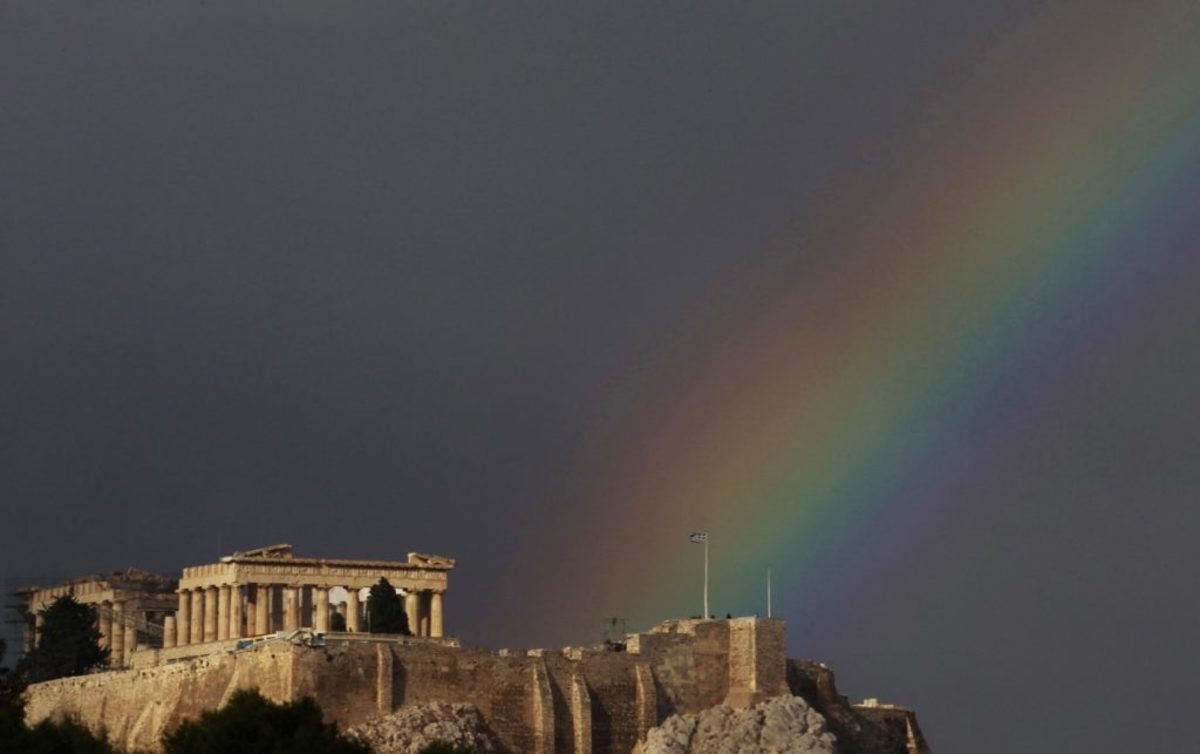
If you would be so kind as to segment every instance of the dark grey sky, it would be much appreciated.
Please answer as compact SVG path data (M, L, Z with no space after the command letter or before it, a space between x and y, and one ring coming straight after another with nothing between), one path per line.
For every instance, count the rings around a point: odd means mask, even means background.
M992 69L1018 65L1021 45L1048 43L1090 14L977 4L766 3L761 5L289 3L6 3L0 7L0 496L3 518L0 576L7 584L133 566L169 572L236 549L287 541L311 555L394 557L413 549L459 556L448 621L469 642L489 645L588 642L555 604L527 604L539 588L512 578L506 562L528 558L551 491L567 490L588 438L628 382L652 367L694 318L720 312L714 300L781 256L796 269L818 269L837 253L801 243L830 197L907 147L890 139L920 117L934 134ZM915 706L937 752L1196 751L1200 742L1190 718L1197 665L1197 441L1200 321L1191 249L1101 335L1066 346L1026 380L1058 384L1053 400L1037 402L1036 426L961 483L935 534L881 580L870 603L829 613L843 623L821 645L791 650L832 663L851 697L877 696ZM547 615L546 625L524 626L509 615L515 608ZM807 626L822 606L803 606L788 618Z

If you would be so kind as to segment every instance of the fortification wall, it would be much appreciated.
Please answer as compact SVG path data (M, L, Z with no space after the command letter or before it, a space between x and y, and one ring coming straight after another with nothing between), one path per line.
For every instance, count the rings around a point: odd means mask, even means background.
M290 676L298 648L285 645L271 650L236 655L222 654L196 659L190 662L139 670L113 671L47 682L31 686L27 694L26 718L32 723L47 718L71 717L98 731L104 729L111 739L129 748L155 749L163 732L175 728L182 720L196 718L204 710L218 708L238 688L257 688L267 697L278 700L289 700Z
M277 640L154 666L53 681L29 687L27 713L30 720L72 716L95 730L105 729L112 740L128 748L156 749L163 733L220 705L237 689L255 688L276 702L315 697L329 719L346 728L405 705L436 701L474 703L504 744L514 752L597 754L629 752L648 729L676 712L695 712L724 702L741 706L788 691L782 621L747 618L728 621L686 621L666 623L647 633L630 636L625 651L571 648L560 651L494 652L419 640L349 635L332 636L325 647L303 647Z

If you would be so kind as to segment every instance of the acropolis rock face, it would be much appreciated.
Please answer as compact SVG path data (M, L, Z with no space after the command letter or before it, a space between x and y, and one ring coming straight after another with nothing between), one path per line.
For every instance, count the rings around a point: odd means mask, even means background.
M835 738L826 728L824 718L798 696L780 696L745 710L737 710L723 704L698 713L672 716L661 725L650 730L645 740L635 748L635 754L719 754L749 752L760 754L836 754Z
M394 713L368 721L345 731L349 737L368 744L375 754L418 754L432 743L439 742L475 752L498 752L502 746L488 727L477 707L470 705L435 702L430 704L404 706Z
M601 646L519 651L465 648L446 633L445 597L454 559L410 552L406 561L374 561L297 557L288 544L226 555L219 562L185 568L179 579L145 577L134 571L21 590L27 602L28 646L39 640L39 606L68 592L96 607L103 641L113 652L114 667L108 671L32 685L26 693L28 721L71 716L128 749L156 751L164 734L205 711L218 708L238 689L254 689L278 703L311 696L341 729L391 730L399 747L416 738L398 733L406 722L469 704L503 750L536 754L628 754L663 722L679 715L671 730L697 714L694 732L707 729L705 719L747 730L742 711L762 709L773 741L802 729L818 747L826 740L819 718L836 738L839 754L929 754L913 715L909 710L876 702L852 707L836 690L831 672L821 664L787 659L781 619L670 620L652 629ZM364 633L370 614L368 588L385 578L404 596L410 636Z
M827 679L809 670L822 667L786 660L783 650L784 625L780 620L746 618L725 620L667 622L646 633L630 635L624 649L603 647L491 652L432 638L329 634L324 645L308 646L280 639L266 640L238 649L236 643L215 643L213 653L181 660L52 681L31 686L27 693L27 717L30 722L70 715L128 748L156 750L163 733L220 705L237 690L254 688L277 702L313 696L331 721L346 729L395 712L407 705L438 703L474 705L504 748L513 752L629 753L655 727L675 714L694 714L721 705L740 710L774 697L799 693L828 720L842 754L915 754L924 750L907 746L906 725L916 725L909 711L885 706L867 710L849 706ZM842 736L840 729L855 731L854 736Z

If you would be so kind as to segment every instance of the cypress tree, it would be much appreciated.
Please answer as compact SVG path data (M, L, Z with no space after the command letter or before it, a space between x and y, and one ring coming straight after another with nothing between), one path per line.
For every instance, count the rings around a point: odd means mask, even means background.
M381 578L379 582L372 586L370 590L367 607L368 617L368 631L372 633L379 633L411 635L403 602L386 578Z
M43 622L36 647L22 658L16 670L26 684L85 673L106 663L110 651L100 646L100 632L96 624L97 614L93 607L80 603L70 594L59 598L41 612Z

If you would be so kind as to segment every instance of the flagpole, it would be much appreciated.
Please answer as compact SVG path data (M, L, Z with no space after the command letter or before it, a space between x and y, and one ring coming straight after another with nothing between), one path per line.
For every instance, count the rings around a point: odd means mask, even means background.
M703 618L708 620L709 616L708 589L708 583L709 579L708 538L706 534L704 541L704 609Z
M767 573L767 617L772 618L771 582L771 568L768 566Z

